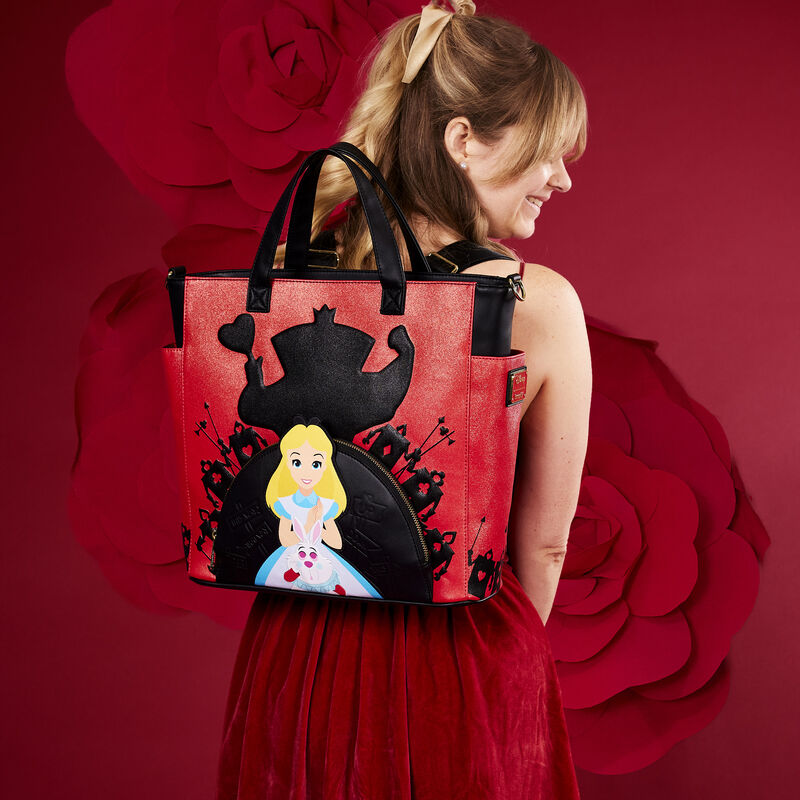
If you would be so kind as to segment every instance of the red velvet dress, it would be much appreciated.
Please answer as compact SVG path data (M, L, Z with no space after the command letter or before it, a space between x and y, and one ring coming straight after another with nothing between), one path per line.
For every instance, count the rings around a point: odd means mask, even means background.
M554 662L541 619L507 561L503 568L503 585L495 596L477 605L430 607L262 593L256 597L236 659L226 713L218 783L218 800L463 800L522 798L529 800L569 800L578 796Z
M430 607L263 592L256 596L240 645L228 698L218 780L218 800L508 800L574 800L578 795L555 666L542 621L506 559L499 593L483 602L469 605ZM440 251L463 267L487 259L474 249L453 245Z

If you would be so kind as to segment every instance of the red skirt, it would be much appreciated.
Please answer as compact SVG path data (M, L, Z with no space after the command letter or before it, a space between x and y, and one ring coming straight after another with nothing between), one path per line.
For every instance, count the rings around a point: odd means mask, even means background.
M440 608L262 593L255 598L236 660L226 712L218 781L218 800L491 800L518 797L528 800L571 800L579 797L569 746L555 666L541 619L506 561L499 593L481 604Z

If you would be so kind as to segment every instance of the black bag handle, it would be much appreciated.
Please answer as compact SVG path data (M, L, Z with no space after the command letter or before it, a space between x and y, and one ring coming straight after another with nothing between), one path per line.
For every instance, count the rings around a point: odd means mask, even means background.
M314 208L318 183L323 162L321 161L306 171L299 186L292 209L287 240L286 266L298 264L305 265L309 263L309 251ZM421 250L418 242L398 203L390 191L380 170L359 148L349 142L341 141L329 146L331 150L345 154L366 169L372 178L383 191L395 210L396 216L404 237L413 272L432 272L431 267Z
M321 148L307 156L282 194L271 215L261 239L250 274L247 293L246 308L248 312L268 313L270 308L273 265L281 233L294 189L306 170L320 165L329 154L339 158L347 165L356 184L370 230L378 274L382 287L380 313L390 315L404 315L406 279L395 237L387 218L382 204L370 182L359 167L344 155L331 148ZM287 257L289 248L296 254L298 247L287 239ZM299 266L307 266L307 261Z

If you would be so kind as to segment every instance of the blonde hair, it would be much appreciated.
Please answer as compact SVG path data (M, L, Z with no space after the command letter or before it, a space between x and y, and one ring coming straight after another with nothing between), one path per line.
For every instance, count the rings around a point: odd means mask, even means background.
M298 487L288 468L287 453L307 442L314 448L327 456L327 464L322 476L314 488L318 496L334 500L339 507L333 518L340 516L347 504L346 493L335 469L332 457L333 451L332 443L322 428L317 425L295 424L280 440L281 461L268 482L265 497L266 503L272 511L280 497L293 495Z
M488 221L469 180L446 151L443 135L448 122L456 116L467 116L476 137L485 144L497 143L508 126L517 125L516 157L492 182L498 186L544 160L563 156L567 164L582 156L586 143L586 103L580 84L571 71L543 45L533 42L525 31L507 20L490 16L470 16L456 12L441 33L431 53L411 83L401 83L407 56L419 23L420 13L400 20L388 29L369 57L366 87L354 106L340 138L357 146L378 166L407 218L415 213L480 245L516 258L514 251L488 238ZM311 236L319 234L331 211L356 193L349 170L339 159L327 158L321 172ZM347 269L375 269L371 238L357 195L341 230L342 262ZM387 209L407 270L409 265L395 215ZM285 249L282 245L276 258L283 260Z

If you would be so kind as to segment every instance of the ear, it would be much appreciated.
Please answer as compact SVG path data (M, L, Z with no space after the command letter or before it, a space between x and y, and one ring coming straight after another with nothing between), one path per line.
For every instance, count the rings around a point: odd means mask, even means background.
M321 538L322 528L322 524L320 520L317 520L312 527L308 535L308 541L309 545L315 546L320 542Z
M474 135L472 127L467 117L463 116L457 116L450 120L445 128L444 137L444 145L447 152L455 162L457 164L464 160L468 150L467 143L470 139L474 139Z
M307 537L306 532L302 524L293 514L292 516L292 523L295 533L298 537L303 542L307 541Z

